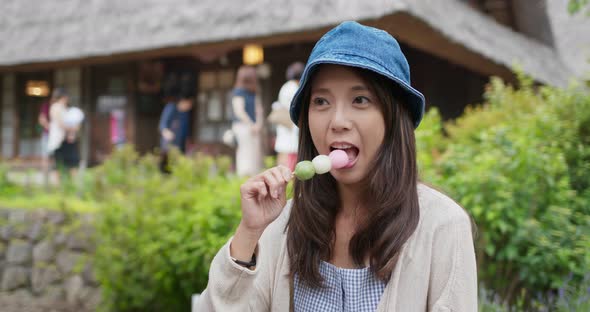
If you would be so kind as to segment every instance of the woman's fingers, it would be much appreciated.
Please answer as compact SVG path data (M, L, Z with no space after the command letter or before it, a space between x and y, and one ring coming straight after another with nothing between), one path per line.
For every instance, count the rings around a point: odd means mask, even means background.
M274 167L263 172L251 178L241 185L240 189L242 201L242 220L246 227L258 230L263 229L278 216L285 204L286 194L286 186L291 178L291 173L289 169L285 167Z
M263 174L263 178L268 188L271 197L276 199L279 197L279 193L282 186L283 184L284 186L284 181L281 175L276 172L277 171L272 169L268 170Z
M280 165L281 166L276 167L280 172L283 178L286 182L287 183L292 179L293 175L293 174L290 169L284 166Z
M258 193L257 200L258 198L258 202L260 202L265 198L267 197L269 193L266 185L263 181L259 181L257 182L256 183L256 189Z
M266 185L263 181L258 181L255 180L251 181L247 181L240 187L242 195L248 198L253 198L258 197L260 200L261 196L262 198L267 197L268 193Z
M242 185L242 193L250 195L247 197L257 197L261 199L269 195L275 199L279 198L281 194L285 191L286 185L291 179L292 175L289 169L283 166L279 166L267 170L251 179ZM255 191L255 193L251 192Z

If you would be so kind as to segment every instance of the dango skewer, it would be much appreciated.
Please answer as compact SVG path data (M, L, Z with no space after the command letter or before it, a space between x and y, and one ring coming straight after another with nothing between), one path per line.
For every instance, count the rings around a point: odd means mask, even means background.
M302 161L297 164L293 173L295 177L303 181L311 179L315 174L323 174L329 172L332 168L337 169L343 168L347 165L349 161L348 156L343 150L334 150L328 155L319 155L315 157L312 161L306 160Z

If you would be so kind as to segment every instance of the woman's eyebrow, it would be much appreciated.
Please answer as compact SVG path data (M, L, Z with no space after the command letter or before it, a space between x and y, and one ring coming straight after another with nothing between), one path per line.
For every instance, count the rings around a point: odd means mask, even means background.
M367 86L363 85L356 85L352 87L349 89L352 91L369 91L369 89ZM312 88L311 92L314 93L329 93L331 92L329 88L319 87L321 88Z
M330 90L327 88L312 88L312 93L330 93Z
M369 90L366 86L362 85L356 85L351 88L352 91L369 91Z

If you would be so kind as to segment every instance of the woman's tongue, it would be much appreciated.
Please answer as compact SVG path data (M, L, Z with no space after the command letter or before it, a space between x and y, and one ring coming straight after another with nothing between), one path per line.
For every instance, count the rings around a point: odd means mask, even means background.
M350 147L352 148L347 148L342 150L346 152L346 155L347 153L349 163L353 162L357 157L359 152L359 150L355 147Z

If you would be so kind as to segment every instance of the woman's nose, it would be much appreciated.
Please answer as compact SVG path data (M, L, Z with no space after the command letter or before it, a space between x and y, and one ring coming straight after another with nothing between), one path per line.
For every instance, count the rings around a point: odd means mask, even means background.
M350 130L352 125L351 117L349 113L345 108L343 105L338 105L334 110L332 115L331 124L331 129L334 131L339 131Z

